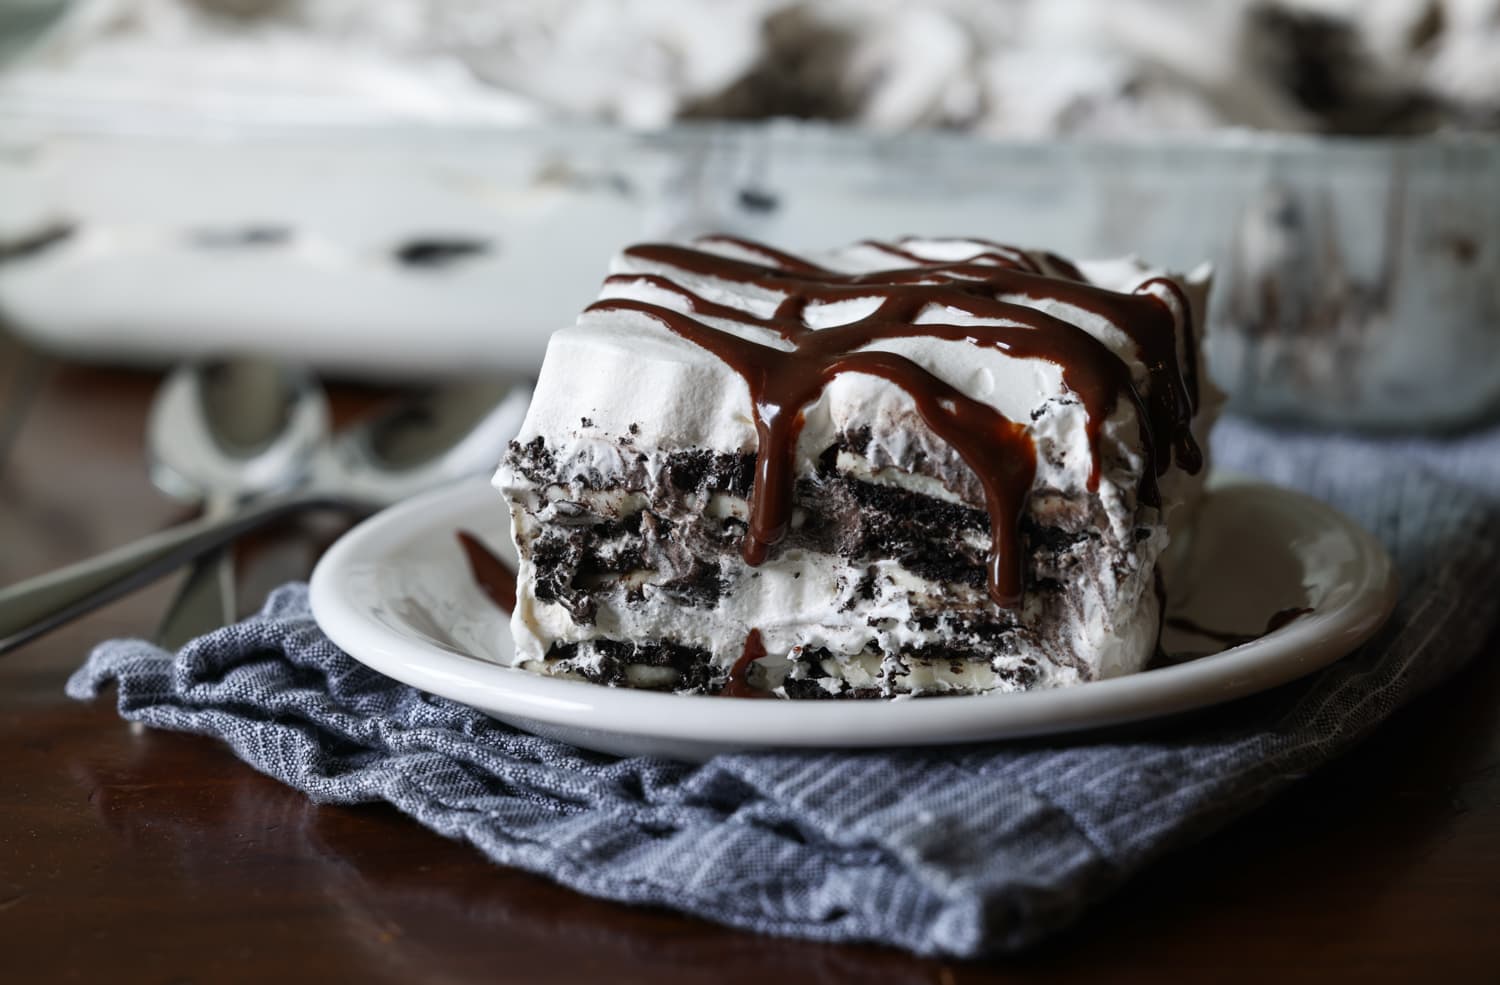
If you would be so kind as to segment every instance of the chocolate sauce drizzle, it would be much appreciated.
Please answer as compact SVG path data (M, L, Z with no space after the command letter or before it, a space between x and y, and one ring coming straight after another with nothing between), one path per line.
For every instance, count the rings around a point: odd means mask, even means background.
M1263 631L1257 634L1238 633L1208 628L1184 617L1172 617L1164 620L1164 625L1218 642L1228 647L1238 646L1260 639L1273 633L1314 610L1306 607L1291 607L1279 610L1270 616Z
M458 530L456 537L465 554L475 584L500 608L507 613L513 612L517 593L516 574L475 535L465 530Z
M1198 400L1191 308L1179 285L1165 278L1150 279L1129 295L1091 285L1075 265L1046 253L1043 259L1062 276L1048 276L1037 261L1018 248L980 241L978 254L955 262L928 261L897 244L865 243L912 265L865 274L844 274L761 244L729 237L713 238L762 260L753 262L689 247L651 244L629 248L626 255L654 265L777 293L783 297L769 318L708 300L662 274L618 274L609 283L644 283L679 296L691 314L628 297L600 300L588 311L638 311L726 362L748 384L759 445L743 556L750 565L761 564L789 529L802 412L839 373L863 373L889 380L910 395L926 425L958 454L981 481L991 525L988 583L990 597L1003 608L1018 606L1024 586L1019 524L1036 474L1036 449L1026 426L971 398L902 355L867 348L880 340L917 336L963 342L1054 363L1085 408L1092 459L1088 488L1097 489L1101 427L1121 398L1135 405L1150 468L1144 470L1139 491L1143 503L1159 505L1156 478L1174 462L1191 473L1202 467L1202 457L1189 428ZM1056 301L1101 316L1132 339L1149 375L1145 401L1134 386L1128 365L1099 340L1071 323L1006 298ZM808 305L877 298L876 309L854 322L815 330L803 318ZM983 326L916 322L931 307L1002 322ZM768 330L782 345L752 340L705 323L707 317ZM1178 362L1176 336L1179 320L1183 326L1186 373Z
M759 629L751 629L746 637L742 653L731 668L725 683L719 692L719 696L741 698L761 698L774 697L771 693L756 687L748 681L749 668L757 661L768 655Z

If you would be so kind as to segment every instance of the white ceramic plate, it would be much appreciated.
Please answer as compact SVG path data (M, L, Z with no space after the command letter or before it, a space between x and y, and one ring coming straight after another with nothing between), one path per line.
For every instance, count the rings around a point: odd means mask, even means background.
M507 618L474 585L454 533L467 528L513 561L507 514L498 495L483 480L464 483L399 504L353 529L326 553L311 577L311 604L317 622L338 645L370 668L428 692L460 701L523 729L608 753L702 760L723 751L784 747L873 747L961 743L1082 730L1167 716L1259 692L1317 670L1351 651L1374 633L1395 605L1395 581L1389 557L1375 539L1335 510L1301 494L1242 479L1218 476L1204 505L1189 585L1171 589L1173 613L1206 627L1253 636L1281 609L1309 607L1313 611L1258 639L1227 649L1189 634L1168 634L1167 652L1218 652L1176 665L1119 678L1054 690L922 700L824 702L754 701L637 691L545 677L499 665L511 646Z

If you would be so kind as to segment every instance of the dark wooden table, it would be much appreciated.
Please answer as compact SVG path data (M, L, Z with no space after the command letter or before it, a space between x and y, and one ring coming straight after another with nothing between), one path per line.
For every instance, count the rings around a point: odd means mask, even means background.
M1400 714L1362 748L1247 819L1156 867L1053 944L1022 958L983 963L925 961L873 946L832 946L760 938L673 914L591 900L531 876L494 867L468 847L433 834L387 808L320 807L244 766L212 740L133 729L116 716L111 699L83 705L63 697L63 681L95 642L112 636L149 634L171 591L166 581L0 660L0 982L438 981L445 982L892 982L1248 980L1500 982L1500 685L1499 638L1478 665ZM154 493L143 472L142 431L156 378L149 374L58 366L36 361L0 336L0 584L98 552L180 518L182 509ZM255 542L245 571L251 593L307 572L319 537L293 529ZM335 399L342 417L368 405L378 394L346 388ZM30 408L9 442L5 422L18 401Z

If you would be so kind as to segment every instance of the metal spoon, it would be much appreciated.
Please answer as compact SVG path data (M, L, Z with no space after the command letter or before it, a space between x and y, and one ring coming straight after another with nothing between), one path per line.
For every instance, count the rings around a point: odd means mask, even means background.
M517 434L532 396L529 385L505 381L478 380L454 382L419 393L343 434L315 461L312 485L384 507L423 491L459 479L492 472L510 440Z
M416 408L379 416L352 429L316 455L306 480L291 490L249 500L226 517L204 517L155 534L92 559L29 580L0 591L0 653L4 653L261 526L295 512L316 508L335 508L364 514L422 489L489 471L519 427L531 395L528 387L487 383L467 385L417 401Z
M262 360L241 358L207 365L185 365L172 374L159 391L148 422L148 452L152 481L170 496L203 504L203 516L224 518L249 499L290 488L304 479L328 433L327 401L311 375ZM235 620L237 614L232 545L202 557L192 565L156 632L156 643L173 651L195 638Z

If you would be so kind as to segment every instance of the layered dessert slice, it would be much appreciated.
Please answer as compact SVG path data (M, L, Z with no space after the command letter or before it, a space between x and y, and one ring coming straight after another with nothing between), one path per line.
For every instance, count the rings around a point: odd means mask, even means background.
M1204 312L1207 274L1178 277L1129 261L1074 264L1055 255L966 238L868 241L808 259L735 238L709 238L690 245L640 245L618 256L598 301L551 339L527 420L495 477L510 506L520 563L512 627L519 666L605 684L679 691L806 698L920 695L1053 687L1138 671L1154 652L1163 607L1160 568L1184 541L1203 476L1202 440L1213 408L1194 331Z

